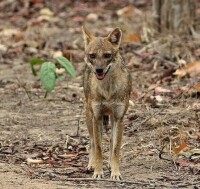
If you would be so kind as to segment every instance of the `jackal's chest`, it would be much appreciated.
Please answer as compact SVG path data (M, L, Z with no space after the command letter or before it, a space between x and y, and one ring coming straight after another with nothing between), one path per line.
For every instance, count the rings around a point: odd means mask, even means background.
M115 98L119 98L120 92L122 89L123 91L123 86L120 82L112 81L110 82L99 82L99 84L94 84L93 87L93 91L91 91L95 94L92 96L94 96L99 99L104 100L106 102L114 100Z

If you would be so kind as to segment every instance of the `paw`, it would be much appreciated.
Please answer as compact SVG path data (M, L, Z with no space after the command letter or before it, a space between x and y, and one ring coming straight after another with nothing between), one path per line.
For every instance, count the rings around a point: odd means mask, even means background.
M103 171L97 172L95 171L92 178L97 179L102 179L104 175L103 176Z
M114 180L122 180L122 177L120 173L119 172L117 173L113 173L112 171L111 175L111 179Z
M95 163L93 161L89 161L87 168L87 170L92 171L90 170L94 170L95 166Z
M88 164L87 169L87 170L92 171L94 170L95 166L91 165L93 164Z

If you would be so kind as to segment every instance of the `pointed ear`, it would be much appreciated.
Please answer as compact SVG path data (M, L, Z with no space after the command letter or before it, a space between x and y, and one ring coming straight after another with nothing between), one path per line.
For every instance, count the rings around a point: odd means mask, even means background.
M82 25L82 30L85 44L85 47L87 47L87 46L91 41L93 38L92 34L83 26Z
M110 42L114 45L119 46L121 41L122 35L122 33L120 29L119 28L115 28L107 37Z

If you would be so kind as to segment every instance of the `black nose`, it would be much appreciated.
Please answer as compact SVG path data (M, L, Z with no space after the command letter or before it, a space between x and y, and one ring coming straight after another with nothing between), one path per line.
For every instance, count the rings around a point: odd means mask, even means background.
M97 74L102 74L103 73L103 69L101 68L97 68L96 71Z

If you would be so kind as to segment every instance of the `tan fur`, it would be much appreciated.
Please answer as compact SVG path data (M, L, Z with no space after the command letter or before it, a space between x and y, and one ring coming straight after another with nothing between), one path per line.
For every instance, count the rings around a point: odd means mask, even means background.
M90 34L88 30L83 27L83 31L85 44L85 61L87 65L84 75L84 91L86 99L86 122L89 133L91 146L90 147L90 151L88 169L94 168L94 173L93 178L103 178L103 166L102 143L102 131L103 115L109 115L111 120L111 126L110 158L111 174L111 178L115 180L121 180L121 175L119 169L119 160L121 143L123 132L123 127L122 120L128 108L130 92L131 90L131 78L129 73L125 66L119 51L119 47L122 35L121 30L117 28L110 33L107 37L96 37ZM98 80L96 69L102 68L104 75L102 80Z

